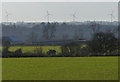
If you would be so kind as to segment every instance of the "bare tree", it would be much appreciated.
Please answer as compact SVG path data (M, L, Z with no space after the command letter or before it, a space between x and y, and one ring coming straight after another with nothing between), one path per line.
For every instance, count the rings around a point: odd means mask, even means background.
M118 38L120 41L120 23L118 26Z
M108 33L112 32L112 29L108 28L106 28L104 29L106 33Z
M55 38L56 25L54 22L53 24L51 23L52 24L49 23L43 27L43 38L46 40L51 40Z
M68 39L69 35L68 37L68 34L63 34L62 37L63 41Z
M56 28L55 24L52 24L49 29L49 39L54 39L55 38L55 34Z
M80 28L79 30L78 28L79 39L82 39L83 37L83 32L84 32L82 28Z
M74 37L72 37L76 40L80 39L79 38L79 34L77 30L74 32Z
M34 42L38 41L37 40L37 36L38 38L37 34L32 31L32 32L29 33L28 37L28 41L33 43Z
M96 33L98 33L100 29L100 24L98 24L94 21L95 22L91 22L91 27L93 35Z
M43 28L43 38L46 40L48 40L49 36L48 38L48 28L49 27L45 26Z

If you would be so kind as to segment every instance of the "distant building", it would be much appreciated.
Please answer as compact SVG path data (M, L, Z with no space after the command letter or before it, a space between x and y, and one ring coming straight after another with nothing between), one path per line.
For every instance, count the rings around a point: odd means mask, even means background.
M33 41L32 45L62 45L72 43L83 44L87 44L87 41L85 40L58 40L54 41L50 40L45 40L47 41L34 42Z
M2 38L2 42L6 42L6 41L10 42L11 46L12 45L22 44L22 40L20 38L16 37L7 36L3 36Z

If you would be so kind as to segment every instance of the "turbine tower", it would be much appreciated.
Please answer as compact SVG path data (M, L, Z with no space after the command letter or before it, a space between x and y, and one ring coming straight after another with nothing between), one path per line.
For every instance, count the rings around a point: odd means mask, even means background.
M111 24L113 21L113 11L109 14L110 16Z
M6 19L7 23L9 20L9 16L13 14L6 12L8 11L5 11L6 15Z
M76 12L71 16L73 16L73 20L75 23L76 16Z
M47 10L47 20L49 24L49 16L51 15Z

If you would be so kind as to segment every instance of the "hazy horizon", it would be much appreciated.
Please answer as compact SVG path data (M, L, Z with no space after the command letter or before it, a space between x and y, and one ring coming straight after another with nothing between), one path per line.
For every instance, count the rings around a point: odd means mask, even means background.
M47 22L47 16L46 18L47 12L52 15L49 16L49 21L52 22L69 22L73 21L73 15L76 11L76 15L75 21L79 22L88 21L111 21L110 13L111 14L112 12L113 16L113 18L112 16L113 21L118 21L118 3L116 2L71 2L73 3L65 2L3 2L2 5L2 22L6 22L7 20L6 15L6 11L12 15L9 15L8 17L8 21L11 22L23 21L26 22Z

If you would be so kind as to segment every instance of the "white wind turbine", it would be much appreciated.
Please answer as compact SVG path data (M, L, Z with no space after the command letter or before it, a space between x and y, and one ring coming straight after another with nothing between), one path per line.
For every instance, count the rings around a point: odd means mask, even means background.
M9 16L12 15L12 14L6 11L5 10L6 16L6 21L9 22Z
M73 22L75 22L76 18L76 13L75 11L72 15L73 19Z
M113 14L113 10L110 14L107 15L110 15L110 19L111 23L113 22L113 18L114 18Z
M49 23L50 18L48 17L51 15L47 10L47 15L46 15L48 23Z

